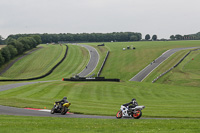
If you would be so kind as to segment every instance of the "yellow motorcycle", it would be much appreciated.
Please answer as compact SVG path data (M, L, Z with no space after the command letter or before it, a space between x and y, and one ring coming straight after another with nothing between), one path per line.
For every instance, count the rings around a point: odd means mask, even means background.
M51 114L57 113L61 113L61 115L65 115L70 109L67 108L72 104L70 103L62 103L64 104L57 102L56 103L55 101L54 106L51 110Z

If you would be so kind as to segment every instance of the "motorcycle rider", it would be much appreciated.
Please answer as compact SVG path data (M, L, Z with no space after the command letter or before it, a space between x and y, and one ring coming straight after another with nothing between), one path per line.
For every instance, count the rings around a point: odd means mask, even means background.
M57 101L56 103L59 103L59 108L63 108L62 107L64 103L69 103L66 96L64 97L63 98L61 101Z
M122 105L124 106L128 109L131 108L135 108L133 107L138 106L138 103L137 103L135 98L133 98L131 102L124 104Z

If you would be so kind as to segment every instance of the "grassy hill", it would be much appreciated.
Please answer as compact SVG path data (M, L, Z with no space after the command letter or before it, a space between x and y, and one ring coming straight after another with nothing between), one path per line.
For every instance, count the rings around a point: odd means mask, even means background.
M66 47L65 46L51 45L40 45L40 46L44 47L36 51L31 54L26 56L20 60L13 64L13 66L6 71L6 72L1 75L1 77L8 78L27 78L39 76L44 74L50 70L55 64L61 60L65 52Z
M59 46L61 45L40 45L40 46L44 47L39 50L38 50L16 62L12 67L3 74L2 73L1 78L9 78L13 79L22 78L28 78L40 76L46 73L62 59L65 53L66 49L65 45ZM73 45L69 45L69 49L68 52L67 57L61 65L49 76L45 78L41 79L42 80L60 80L64 77L70 77L74 74L76 74L82 71L89 60L89 56L88 51L84 48L77 46Z
M169 49L184 47L187 47L200 46L200 41L172 41L160 42L156 41L156 42L152 41L144 42L140 41L142 42L123 42L105 43L105 47L111 51L108 59L101 76L104 76L108 78L119 78L123 81L127 81L144 68L155 59L161 55L164 52ZM129 50L122 50L122 49L127 47L128 46L134 47L137 49L133 50L131 49ZM95 46L101 43L90 43L89 45Z

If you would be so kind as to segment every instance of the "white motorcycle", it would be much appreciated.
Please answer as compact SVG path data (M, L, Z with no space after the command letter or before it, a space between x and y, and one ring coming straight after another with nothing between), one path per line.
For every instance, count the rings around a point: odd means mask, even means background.
M120 110L117 112L116 117L116 118L120 119L118 118L127 117L133 117L135 119L139 119L142 115L142 111L140 111L146 107L144 106L138 106L137 102L135 101L133 105L130 105L130 106L126 104L122 105L121 106Z

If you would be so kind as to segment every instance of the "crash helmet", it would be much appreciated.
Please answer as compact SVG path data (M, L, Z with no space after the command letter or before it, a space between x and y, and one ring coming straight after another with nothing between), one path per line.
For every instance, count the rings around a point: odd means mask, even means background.
M63 97L63 99L67 99L67 97Z
M135 103L136 99L134 98L132 99L133 105Z

